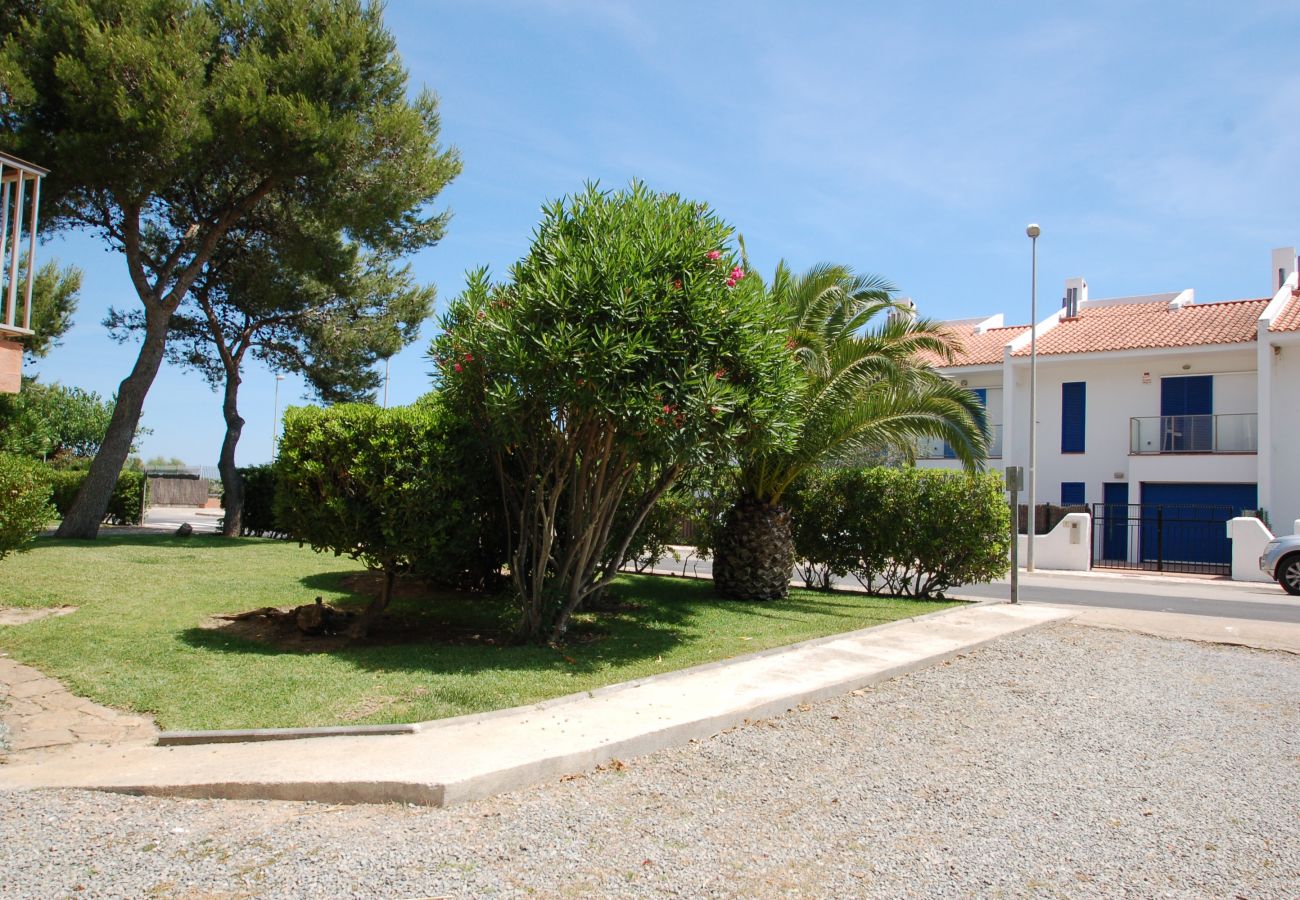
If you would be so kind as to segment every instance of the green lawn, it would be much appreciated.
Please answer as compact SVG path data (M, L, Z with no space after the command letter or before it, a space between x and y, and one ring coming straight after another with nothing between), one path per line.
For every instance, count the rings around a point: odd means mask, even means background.
M957 604L795 591L787 601L757 605L712 600L709 583L664 577L626 576L612 589L613 611L579 615L565 648L507 646L513 611L505 598L413 594L396 600L381 628L366 643L318 652L282 648L201 626L212 614L308 603L317 595L337 604L362 605L367 598L346 588L361 569L357 564L278 541L202 537L105 536L91 543L39 539L31 551L0 562L0 606L78 606L75 614L0 629L0 650L63 681L77 693L115 707L152 713L166 730L409 722L514 706L815 637L880 624Z

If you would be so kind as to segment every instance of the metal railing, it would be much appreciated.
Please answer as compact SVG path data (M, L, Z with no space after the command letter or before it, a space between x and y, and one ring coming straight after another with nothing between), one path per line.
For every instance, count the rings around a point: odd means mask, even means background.
M1210 574L1231 574L1231 541L1227 536L1225 523L1241 511L1229 505L1095 503L1093 507L1093 567L1168 572Z
M951 447L947 442L937 439L925 439L917 443L916 459L921 460L956 459L956 455ZM990 443L988 458L993 459L1002 458L1002 437L1003 425L990 425Z
M1130 455L1193 453L1253 453L1258 451L1258 416L1254 413L1140 417L1130 418Z

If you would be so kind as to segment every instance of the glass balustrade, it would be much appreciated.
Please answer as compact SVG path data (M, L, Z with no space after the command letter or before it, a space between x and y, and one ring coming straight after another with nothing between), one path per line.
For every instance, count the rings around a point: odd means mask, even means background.
M1258 450L1258 416L1253 413L1136 417L1130 419L1130 454L1225 453L1252 453Z

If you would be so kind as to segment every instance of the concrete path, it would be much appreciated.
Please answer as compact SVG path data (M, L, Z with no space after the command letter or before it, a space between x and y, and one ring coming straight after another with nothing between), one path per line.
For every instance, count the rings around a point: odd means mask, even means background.
M716 663L525 707L425 723L417 733L397 736L347 736L271 742L168 747L76 747L30 764L18 761L0 768L0 790L45 787L75 787L183 797L310 800L329 802L398 802L444 805L477 799L549 779L593 770L599 765L697 739L819 699L842 694L921 668L997 639L1071 617L1074 611L1038 606L981 605L966 607Z
M99 705L71 693L58 681L6 657L0 657L0 722L7 733L5 742L12 753L25 755L26 751L47 750L90 742L115 744L151 742L158 734L149 718L119 712ZM24 756L0 757L12 763Z

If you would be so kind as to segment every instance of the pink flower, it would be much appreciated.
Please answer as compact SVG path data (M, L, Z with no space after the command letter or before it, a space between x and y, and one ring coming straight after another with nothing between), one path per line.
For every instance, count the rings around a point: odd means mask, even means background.
M459 373L463 371L463 367L460 363L456 363L453 367L455 372Z
M669 405L664 405L662 408L662 412L665 414L670 414L673 408Z
M734 277L729 277L726 282L727 287L734 287L738 281Z
M464 357L466 362L471 362L475 359L471 353L466 353Z
M741 267L737 266L731 270L730 277L737 281L742 280L745 274L744 271Z
M674 290L682 290L682 281L679 279L675 279L673 282L673 286Z
M708 252L707 258L711 260L718 260L722 255L720 251L715 249Z

